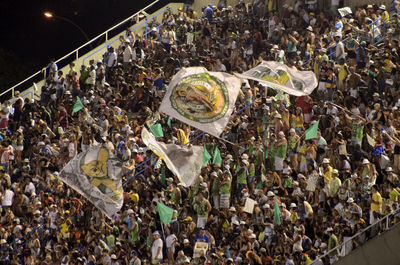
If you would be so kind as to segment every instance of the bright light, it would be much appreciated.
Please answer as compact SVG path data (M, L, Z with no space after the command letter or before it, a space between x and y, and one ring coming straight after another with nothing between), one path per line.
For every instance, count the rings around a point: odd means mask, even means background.
M45 13L44 11L44 16L47 18L52 18L54 16L53 13L46 11Z

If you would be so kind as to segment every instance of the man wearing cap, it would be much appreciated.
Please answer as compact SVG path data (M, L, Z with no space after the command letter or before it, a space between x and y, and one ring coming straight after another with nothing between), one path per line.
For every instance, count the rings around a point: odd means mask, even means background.
M351 197L350 196L347 200L347 209L345 209L345 211L346 219L350 222L351 226L354 226L354 224L358 223L360 218L362 217L362 208L353 201L355 200Z
M287 141L285 137L285 135L283 131L280 131L278 135L278 139L275 145L276 150L274 160L274 169L279 172L281 172L283 168L283 162L286 157L287 149Z
M238 167L239 169L237 173L237 182L238 187L237 189L236 196L238 199L241 195L243 189L247 188L247 184L248 168L249 163L246 159L242 159L239 166Z
M161 238L160 239L160 234L158 231L154 231L156 232L153 232L153 240L151 248L152 265L153 264L160 264L162 259L163 259L163 250L162 252L163 246L163 242Z
M333 169L331 165L330 167L330 162L328 158L324 158L322 162L323 174L325 183L329 183L329 182L332 177L332 173Z
M338 193L339 189L339 188L341 185L341 181L338 177L339 173L337 169L333 169L332 172L332 177L329 181L329 196L332 197L336 197Z
M138 257L137 252L136 250L132 250L131 253L131 258L129 262L129 265L140 265L142 264L140 259Z

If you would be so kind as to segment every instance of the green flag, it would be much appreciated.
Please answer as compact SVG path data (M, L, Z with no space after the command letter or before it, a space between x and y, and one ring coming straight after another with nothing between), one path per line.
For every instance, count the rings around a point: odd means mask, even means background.
M152 133L156 139L157 138L164 137L164 136L161 124L159 123L157 123L153 125L149 128Z
M263 153L263 159L266 159L268 156L268 151L266 148L265 151Z
M282 224L281 223L280 216L280 209L276 198L275 197L274 208L274 214L273 218L275 223L278 225Z
M157 207L158 213L162 222L165 224L163 225L167 225L171 222L173 213L173 209L170 208L159 202L157 202Z
M214 151L214 154L212 163L215 164L222 165L222 160L220 151L217 146Z
M317 134L319 125L319 119L316 123L309 128L307 129L305 134L306 136L305 140L313 139L317 138Z
M206 166L207 166L208 163L211 158L211 156L208 152L205 145L204 144L203 153L203 165Z
M161 170L161 182L164 187L166 186L166 180L165 167L162 167Z
M77 96L76 102L75 103L73 107L73 113L75 113L79 111L84 108L84 106L79 97Z
M172 129L171 120L170 116L167 121L167 124L170 129Z

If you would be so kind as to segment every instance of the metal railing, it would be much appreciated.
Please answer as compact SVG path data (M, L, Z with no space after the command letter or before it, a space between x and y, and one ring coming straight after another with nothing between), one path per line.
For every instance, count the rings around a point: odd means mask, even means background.
M310 265L315 264L320 261L327 257L335 256L334 253L337 252L341 253L343 248L346 249L346 244L353 241L367 233L370 232L370 236L366 238L362 245L359 245L358 247L363 247L361 246L366 243L373 238L381 232L389 230L392 226L392 221L396 216L400 215L400 209L398 209L393 213L391 213L383 217L374 223L363 229L344 241L339 245L333 248L329 251L322 255L317 257L315 260L310 263ZM344 255L339 254L338 257L339 259L349 254L357 248L352 248L347 254L345 250Z
M144 12L153 6L161 0L156 0L151 3L139 11L102 33L92 39L66 55L55 61L57 63L75 54L75 60L79 59L79 52L84 48L86 48L95 41L104 37L106 43L109 39L109 33L113 30L130 21L140 14ZM46 76L46 71L40 70L30 76L17 84L1 93L0 92L0 97L6 94L11 92L11 98L13 98L17 89L22 85L35 78L39 78L42 74L44 80ZM150 20L146 19L145 24ZM24 90L26 89L28 88L24 88Z

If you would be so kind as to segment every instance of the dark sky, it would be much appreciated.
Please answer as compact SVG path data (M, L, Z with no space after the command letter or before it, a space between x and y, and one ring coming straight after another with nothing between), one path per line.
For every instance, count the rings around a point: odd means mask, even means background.
M22 79L37 71L48 62L50 58L58 59L86 42L84 36L74 27L66 22L59 20L50 21L44 18L43 12L49 10L60 16L68 18L80 26L87 34L91 38L96 36L149 4L153 0L0 0L0 31L1 35L0 54L0 65L9 62L12 64L21 64L20 69L24 69L25 77L17 77ZM0 67L0 77L4 79L4 72ZM17 74L11 76L7 76L8 80L15 79ZM5 90L4 80L1 84L0 90ZM158 8L162 7L166 1L158 5Z

